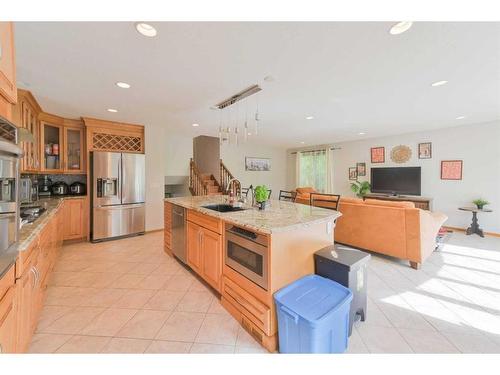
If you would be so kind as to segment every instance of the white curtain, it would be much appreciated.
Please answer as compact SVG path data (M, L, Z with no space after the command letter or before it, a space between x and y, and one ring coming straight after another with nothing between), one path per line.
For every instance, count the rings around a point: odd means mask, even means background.
M297 171L297 186L302 187L312 187L321 192L326 192L328 188L327 177L328 172L327 169L328 162L327 161L327 149L322 150L306 151L298 152L296 165Z
M326 151L326 182L326 193L330 194L334 194L333 179L333 151L329 146Z

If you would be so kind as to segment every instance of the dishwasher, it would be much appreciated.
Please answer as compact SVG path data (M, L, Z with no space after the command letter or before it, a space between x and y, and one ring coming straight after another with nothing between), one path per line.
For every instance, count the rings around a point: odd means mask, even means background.
M184 263L187 261L186 256L186 239L185 208L172 204L172 226L171 230L172 240L172 252L178 259Z

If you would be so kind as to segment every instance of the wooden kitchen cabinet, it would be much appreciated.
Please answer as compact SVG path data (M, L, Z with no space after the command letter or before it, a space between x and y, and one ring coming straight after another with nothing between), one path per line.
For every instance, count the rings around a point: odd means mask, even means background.
M41 171L49 173L59 173L63 172L62 148L63 132L63 126L42 121L40 125L40 149Z
M0 353L14 353L16 350L16 340L17 318L16 284L15 283L15 267L13 264L8 272L4 274L0 280Z
M223 252L222 239L222 235L209 229L199 224L206 224L211 228L219 228L217 224L212 222L210 217L208 221L205 217L202 222L198 224L189 220L187 222L187 260L190 267L209 284L220 293L222 284L222 256ZM195 220L199 216L188 213L188 219Z
M222 236L209 230L202 228L201 231L201 255L202 259L201 264L201 275L205 280L208 283L215 289L219 291L221 290L222 274Z
M202 260L201 251L201 228L200 226L189 221L187 221L186 241L187 251L187 264L200 275L202 266L201 264Z
M86 236L86 213L87 209L86 204L86 197L80 198L74 198L65 200L63 210L64 222L63 227L64 235L63 240L71 240L80 239Z
M14 31L12 22L0 22L0 115L12 121L12 104L17 103L16 67L15 62Z
M64 172L71 173L84 173L84 157L85 153L84 146L84 129L79 127L69 127L65 126L63 129L64 134L63 141L63 166Z
M18 127L27 129L33 136L33 142L21 141L20 145L26 155L21 159L21 173L37 173L40 169L40 124L38 116L41 111L41 108L31 93L25 90L19 89L18 92L18 103L13 108L13 121Z

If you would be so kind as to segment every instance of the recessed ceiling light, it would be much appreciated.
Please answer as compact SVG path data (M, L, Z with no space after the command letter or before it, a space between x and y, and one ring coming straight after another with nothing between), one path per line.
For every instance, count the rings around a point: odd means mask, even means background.
M367 133L364 132L360 132L357 134L361 135L365 135Z
M106 110L109 112L115 113L119 111L116 109L115 109L110 108Z
M398 35L403 33L410 29L413 23L414 22L407 21L403 21L397 23L391 27L389 32L390 32L391 35Z
M249 132L249 133L246 134L249 136L251 136L253 134Z
M265 77L264 76L264 81L269 82L273 82L275 80L273 76L269 75Z
M444 85L448 83L448 81L446 80L440 80L442 81L437 81L431 84L431 86L435 87Z
M306 142L302 141L299 143L303 144Z
M306 120L310 120L314 119L314 116L308 116L307 115Z
M127 83L123 82L116 82L116 86L117 86L121 88L127 89L131 87L131 85Z
M151 25L143 22L139 22L135 24L135 26L136 30L141 34L147 37L155 37L157 34L157 30Z
M456 120L460 120L465 119L465 116L460 116L456 117Z
M200 125L197 123L193 123L192 125L193 127L197 127Z

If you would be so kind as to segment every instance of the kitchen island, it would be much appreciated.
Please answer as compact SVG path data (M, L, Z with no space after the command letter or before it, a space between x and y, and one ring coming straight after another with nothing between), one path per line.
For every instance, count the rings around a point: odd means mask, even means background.
M334 229L335 221L341 214L336 211L283 201L270 201L270 205L263 211L246 205L239 210L226 212L217 211L215 206L226 204L227 196L192 196L165 199L165 250L168 254L176 256L210 285L221 297L222 304L258 342L271 352L277 349L277 323L273 293L305 275L314 273L313 253L334 242ZM184 224L180 232L176 223L172 231L172 212L175 207L177 213L180 207L184 209L183 220ZM179 243L184 244L185 249L177 249ZM184 236L185 241L179 241L178 236Z

